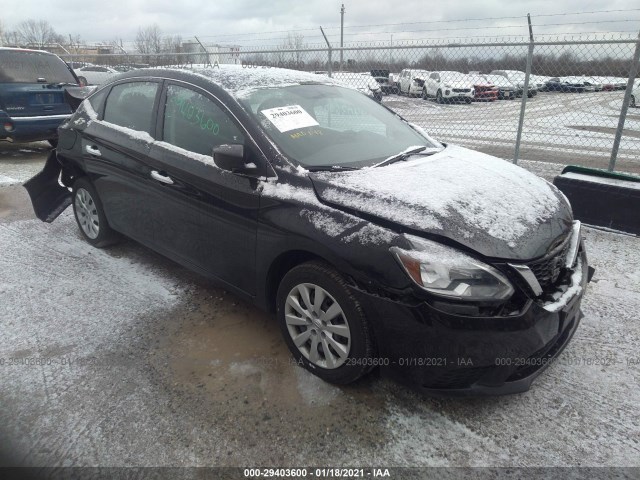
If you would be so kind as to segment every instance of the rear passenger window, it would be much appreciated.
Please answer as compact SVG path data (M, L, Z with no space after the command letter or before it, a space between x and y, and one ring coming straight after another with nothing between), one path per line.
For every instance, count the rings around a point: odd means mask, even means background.
M104 121L135 130L146 132L152 135L152 128L153 124L152 113L155 99L158 88L158 84L154 82L132 82L117 85L112 88L107 99L104 114Z
M223 144L244 144L244 137L239 129L226 112L208 98L192 90L174 85L168 85L164 119L163 140L168 143L193 152L205 155L211 155L214 147Z

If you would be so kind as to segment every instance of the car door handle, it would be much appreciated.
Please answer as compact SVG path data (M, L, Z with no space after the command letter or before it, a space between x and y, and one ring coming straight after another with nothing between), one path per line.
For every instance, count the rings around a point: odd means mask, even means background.
M99 148L93 145L87 145L85 148L85 150L88 154L99 157L101 156L101 152L100 152Z
M157 171L153 170L151 172L151 177L156 180L163 183L171 185L175 183L174 182L171 178L171 177L163 175Z

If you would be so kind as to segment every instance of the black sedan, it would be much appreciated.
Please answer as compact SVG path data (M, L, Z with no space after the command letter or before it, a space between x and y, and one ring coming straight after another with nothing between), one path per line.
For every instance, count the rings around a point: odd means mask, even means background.
M378 366L429 391L463 394L501 394L525 391L534 379L566 346L581 321L580 305L590 274L579 227L564 196L549 183L507 162L463 148L442 144L367 96L322 76L278 69L215 68L204 69L149 69L125 73L91 95L61 128L58 149L51 154L43 171L26 184L38 217L50 222L71 203L82 235L95 247L105 247L125 235L216 281L243 298L275 313L287 344L298 363L326 381L348 384Z

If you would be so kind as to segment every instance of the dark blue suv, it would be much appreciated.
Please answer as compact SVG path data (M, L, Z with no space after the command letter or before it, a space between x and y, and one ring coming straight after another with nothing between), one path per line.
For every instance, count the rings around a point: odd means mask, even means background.
M65 100L65 86L78 86L79 82L72 70L58 56L44 51L10 48L0 48L0 141L23 142L46 140L55 145L57 141L57 128L73 112L70 106Z

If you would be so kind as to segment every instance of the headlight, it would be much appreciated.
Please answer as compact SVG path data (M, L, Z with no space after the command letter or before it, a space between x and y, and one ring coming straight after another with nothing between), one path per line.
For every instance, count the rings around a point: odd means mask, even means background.
M486 301L507 300L514 292L513 288L507 278L494 268L467 255L455 249L430 241L411 236L407 236L414 249L406 250L392 246L391 251L396 257L412 280L419 286L429 292L437 295L459 300L474 301Z

